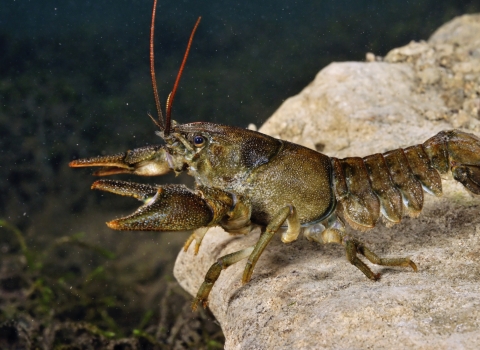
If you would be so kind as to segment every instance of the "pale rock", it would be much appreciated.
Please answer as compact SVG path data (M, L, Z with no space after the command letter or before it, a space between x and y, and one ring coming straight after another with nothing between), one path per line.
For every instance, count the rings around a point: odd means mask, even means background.
M346 261L342 247L335 245L321 246L302 238L288 245L283 244L278 237L274 238L259 260L251 281L242 287L241 280L244 264L240 262L223 271L210 295L209 306L225 333L227 349L387 349L476 349L480 343L480 199L469 194L458 182L444 181L444 195L440 199L426 195L423 213L416 219L404 218L402 222L389 229L380 224L366 233L355 234L381 256L410 256L419 266L417 274L408 269L373 266L373 270L382 273L381 281L372 282ZM455 19L438 29L427 42L415 43L393 50L380 62L369 57L369 62L332 63L318 74L313 82L298 95L288 99L259 131L313 148L321 149L332 157L360 156L423 142L441 130L459 127L479 135L478 108L479 75L480 15L466 15ZM258 232L243 237L231 236L219 229L212 229L205 237L197 257L193 256L193 247L186 253L180 252L175 267L175 276L188 292L195 295L209 267L221 256L254 244L258 238Z
M437 83L440 79L440 73L438 68L434 67L429 67L417 73L423 84L433 84Z

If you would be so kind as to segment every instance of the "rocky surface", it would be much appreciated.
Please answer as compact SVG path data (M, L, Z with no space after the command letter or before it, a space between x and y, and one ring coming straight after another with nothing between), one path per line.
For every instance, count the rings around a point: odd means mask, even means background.
M409 256L420 266L417 273L404 269L373 266L374 271L383 273L379 282L369 281L354 267L347 262L342 247L333 245L323 246L302 239L287 245L274 238L260 259L249 284L241 286L244 263L240 262L224 271L210 294L210 307L225 332L227 349L259 349L380 348L463 349L474 349L480 342L480 198L471 195L458 183L448 180L444 182L444 195L440 199L427 195L422 213L418 219L405 218L401 223L389 229L380 224L374 230L356 234L373 250L382 256ZM367 53L367 62L333 63L318 73L314 81L298 95L288 99L262 127L261 132L298 143L337 157L360 156L423 142L440 130L458 128L480 135L480 15L467 15L455 19L438 29L427 42L413 42L406 46L392 50L383 58ZM179 253L175 268L175 276L186 290L194 296L210 265L219 257L255 243L259 233L253 233L245 237L233 237L218 229L212 229L205 237L197 257L193 257L193 247L186 253Z

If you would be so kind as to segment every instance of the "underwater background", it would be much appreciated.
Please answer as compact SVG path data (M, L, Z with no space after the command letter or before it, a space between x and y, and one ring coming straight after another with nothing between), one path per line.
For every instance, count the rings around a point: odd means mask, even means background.
M106 227L105 221L134 211L141 204L132 199L91 191L92 171L68 168L68 162L76 158L112 154L159 142L154 126L146 113L155 111L150 79L148 51L152 1L4 0L0 13L0 348L26 348L100 349L110 346L116 349L154 349L223 348L223 335L208 311L190 312L190 298L173 279L173 261L189 233L113 232ZM345 0L313 1L195 1L183 0L158 3L155 36L156 75L162 106L173 85L192 28L198 16L202 16L173 107L173 118L179 122L208 121L245 127L252 122L259 127L288 97L296 94L312 80L318 71L333 61L363 61L368 51L380 56L413 40L425 40L442 24L461 14L480 12L479 1L392 0L388 1ZM147 183L192 182L186 177L138 178L116 176L121 179Z

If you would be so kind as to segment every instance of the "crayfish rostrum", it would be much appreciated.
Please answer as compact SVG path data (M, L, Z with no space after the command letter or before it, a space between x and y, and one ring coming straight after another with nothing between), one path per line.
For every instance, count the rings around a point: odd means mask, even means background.
M475 194L480 194L480 139L473 135L455 130L441 132L419 145L364 157L334 158L296 144L281 140L251 130L205 122L178 124L170 119L172 102L198 20L193 32L174 88L167 101L165 121L162 115L157 93L153 65L153 27L155 12L155 3L152 18L150 51L152 80L159 118L153 122L161 129L157 133L166 143L162 145L145 147L119 154L72 161L70 167L103 166L94 174L100 176L123 173L147 176L163 175L171 171L178 173L186 171L195 178L196 186L193 190L181 185L154 186L113 180L98 180L91 187L144 200L144 204L134 214L106 223L110 228L119 230L175 231L194 230L185 244L185 251L195 239L195 255L198 251L202 240L209 227L220 226L231 234L247 234L259 226L262 232L255 245L221 257L208 271L193 303L194 310L200 302L206 304L211 289L223 269L248 257L242 280L247 283L260 256L277 231L282 231L281 240L286 243L296 240L302 232L307 239L323 243L337 243L344 246L348 260L372 280L380 278L357 255L362 255L376 265L410 267L416 271L416 264L408 258L381 258L368 249L363 243L345 232L345 222L358 231L364 231L374 227L381 218L388 227L398 223L404 215L416 217L423 207L423 191L439 196L442 191L440 174L451 171L454 178Z

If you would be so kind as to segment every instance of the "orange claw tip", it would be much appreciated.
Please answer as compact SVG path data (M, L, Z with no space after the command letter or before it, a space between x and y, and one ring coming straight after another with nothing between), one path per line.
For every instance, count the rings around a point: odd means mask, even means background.
M98 180L93 183L92 182L91 188L92 190L97 189L107 191L110 189L110 190L115 189L114 184L116 184L112 181L111 181Z
M114 230L125 231L152 231L156 229L147 225L142 225L142 222L129 220L129 218L120 218L105 223L110 228Z
M110 228L114 230L125 231L166 231L164 230L160 230L156 227L144 221L135 219L130 216L129 217L125 217L106 222L106 225Z
M91 188L93 190L100 190L107 191L110 189L112 189L112 186L108 186L108 183L105 182L101 180L99 180L92 183Z
M118 220L113 220L105 223L110 228L114 230L125 230L125 228L121 227L123 226L119 224Z

